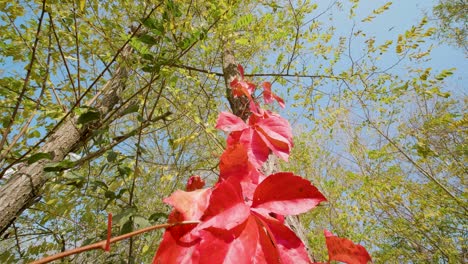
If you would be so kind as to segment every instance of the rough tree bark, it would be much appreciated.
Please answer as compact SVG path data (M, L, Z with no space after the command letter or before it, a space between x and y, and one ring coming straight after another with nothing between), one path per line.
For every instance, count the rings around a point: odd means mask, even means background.
M223 71L226 87L226 96L231 108L231 112L245 121L247 120L250 114L248 107L248 100L245 96L235 98L232 94L230 86L231 81L241 76L237 68L238 63L237 62L232 51L227 48L225 48L223 56ZM286 216L286 223L296 234L303 242L308 252L310 259L315 262L315 259L313 253L306 242L307 242L307 233L298 216ZM267 160L262 167L262 173L265 175L269 175L278 172L276 157L274 155L270 154Z
M26 164L13 174L10 178L0 189L0 235L2 235L7 229L22 212L40 199L42 188L48 179L43 174L45 166L51 163L62 161L68 154L81 145L88 139L94 128L99 128L101 125L100 120L95 122L90 125L79 127L77 122L78 116L70 116L49 137L41 147L37 151L37 153L50 153L52 160L43 159L28 165ZM98 111L102 120L114 107L120 100L120 95L124 88L124 83L127 73L124 64L119 66L114 75L101 90L101 96L95 102L94 106ZM132 52L132 48L127 44L122 50L120 54L124 59Z

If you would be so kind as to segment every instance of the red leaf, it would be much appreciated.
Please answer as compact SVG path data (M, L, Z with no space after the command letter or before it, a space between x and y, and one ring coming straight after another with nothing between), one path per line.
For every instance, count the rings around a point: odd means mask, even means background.
M292 141L292 131L288 121L276 115L272 115L265 119L261 119L255 124L256 128L263 140L272 151L276 155L281 158L287 161L293 144Z
M230 86L234 97L239 97L243 95L247 97L250 101L254 101L253 100L251 96L255 89L255 84L246 81L242 79L240 80L237 78L232 81L231 80Z
M370 256L364 247L358 244L354 244L352 241L345 238L340 238L334 235L330 232L328 230L324 230L326 241L327 249L328 247L329 261L334 260L348 263L349 264L365 264L372 260Z
M248 126L242 119L235 115L231 113L227 112L221 112L219 116L217 121L216 128L221 130L230 132L233 131L241 131L248 128Z
M254 183L258 184L260 181L259 179L263 176L250 161L248 158L247 150L244 145L239 143L233 144L228 146L221 156L220 161L219 167L220 171L220 179L224 180L230 177L234 177L242 183L242 181L251 179Z
M197 190L188 192L179 190L175 191L169 198L164 199L164 202L173 206L176 211L182 215L182 220L199 220L204 213L209 204L208 205L212 189L201 189Z
M251 170L250 166L250 162L248 161L247 152L243 145L238 143L232 143L228 145L226 149L223 153L220 158L219 171L220 169L220 179L224 180L230 177L240 177L239 181L241 181L247 173Z
M196 247L199 243L199 239L193 241L188 243L181 242L178 236L174 236L174 233L168 230L164 233L163 238L155 255L153 259L153 264L168 264L191 263L199 263L199 252Z
M250 264L254 258L258 239L258 227L254 217L250 216L245 222L232 230L228 232L219 229L209 228L201 233L202 240L199 247L200 255L200 263L229 263Z
M197 175L193 175L195 176L191 176L187 182L186 187L186 191L191 191L203 188L205 184L205 181L199 176Z
M274 98L277 101L281 107L284 108L285 106L284 100L282 98L271 92L271 83L267 82L264 82L262 85L264 89L263 95L265 103L268 104L272 103Z
M253 164L249 160L247 156L247 152L245 148L242 144L237 143L227 147L227 148L221 157L219 166L220 172L220 181L230 179L228 178L233 178L241 184L242 192L243 197L245 202L250 205L253 198L253 194L259 182L261 182L265 176L257 170Z
M295 215L306 212L316 206L321 202L327 199L307 180L295 175L292 173L281 172L268 176L258 186L254 194L252 206L256 211L263 212L264 216L266 212L273 212L282 215Z
M248 129L243 131L239 141L246 147L248 159L256 168L261 168L262 164L266 161L268 157L270 152L268 146L259 134L253 129Z
M237 68L238 70L242 79L244 79L244 71L243 67L239 64L238 63Z
M204 222L197 228L200 229L211 227L228 230L244 222L249 215L250 211L248 206L244 203L239 182L228 179L217 184L212 192L210 203L202 219Z
M271 83L269 82L263 82L262 87L263 85L264 90L263 95L265 103L268 104L272 102L273 102L271 90Z
M273 98L277 101L280 106L280 107L285 108L285 103L283 99L275 94L272 94Z
M255 217L258 226L259 240L255 256L255 261L252 263L276 263L280 264L281 260L280 255L277 249L277 247L274 241L274 236L269 233L267 225L258 217Z
M191 232L198 224L190 224L188 225L177 225L166 229L159 247L153 260L153 263L196 263L198 260L198 252L195 247L199 244L200 238L191 236L189 239L181 239ZM183 218L182 214L173 209L168 218L168 222L171 223L187 220Z
M266 230L268 231L270 238L273 242L278 252L281 259L281 264L311 263L305 246L295 233L282 223L272 218L267 218L257 214L255 214L257 218L261 221ZM270 254L275 255L271 253L271 251Z

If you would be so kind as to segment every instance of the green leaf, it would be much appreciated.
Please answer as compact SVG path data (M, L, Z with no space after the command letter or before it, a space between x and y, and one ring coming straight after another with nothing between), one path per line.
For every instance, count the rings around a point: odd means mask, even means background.
M141 20L142 24L151 30L151 32L158 36L162 36L164 33L164 26L162 22L158 20L151 18L149 18L145 20Z
M104 196L109 199L114 199L116 197L114 192L108 190L108 191L105 192Z
M151 224L148 220L141 216L134 216L133 219L134 223L140 227L138 228L143 228L151 226Z
M120 235L126 234L132 231L133 229L133 223L130 219L121 226Z
M75 162L73 162L69 160L62 160L64 161L53 163L48 164L44 167L44 171L47 172L62 171L74 167Z
M91 183L95 186L99 187L99 186L106 190L108 189L108 188L107 184L102 181L96 180L98 181L94 181Z
M158 43L158 40L152 36L148 34L144 34L146 35L142 35L137 38L138 40L139 41L146 44L150 45L154 45Z
M78 124L85 124L99 119L100 117L100 113L97 111L94 110L90 110L80 115L78 119Z
M42 159L47 159L51 160L53 158L51 154L52 153L37 153L28 158L28 164L31 164L36 162Z
M107 156L107 161L109 162L113 162L115 161L117 157L117 153L113 151L110 151Z
M139 105L138 104L135 104L131 105L122 112L122 115L126 115L132 113L138 112L139 108Z
M147 219L151 222L155 222L159 220L160 219L167 219L168 215L164 213L160 212L156 213L154 213Z

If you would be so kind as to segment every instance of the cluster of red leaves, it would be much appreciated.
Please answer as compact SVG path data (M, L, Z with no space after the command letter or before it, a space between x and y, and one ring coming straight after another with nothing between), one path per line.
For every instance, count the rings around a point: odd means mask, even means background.
M256 86L244 80L243 68L238 66L242 78L232 81L231 86L234 96L245 96L250 99L250 109L252 114L247 122L230 113L222 112L219 116L216 127L230 133L227 139L227 147L220 159L220 177L214 187L203 189L204 181L198 176L192 176L187 183L186 191L178 190L163 201L174 208L168 218L171 223L190 220L199 220L200 224L174 226L166 230L159 248L152 263L307 263L311 263L304 245L294 232L285 225L284 216L301 214L310 210L327 199L308 180L289 172L281 172L266 176L261 173L261 167L271 153L287 161L293 144L291 127L287 121L278 115L260 108L251 98ZM326 242L329 252L329 260L343 261L349 263L366 263L371 260L367 252L363 247L343 238L338 238L325 230ZM263 83L265 104L275 100L284 108L284 103L282 99L271 92L271 84Z

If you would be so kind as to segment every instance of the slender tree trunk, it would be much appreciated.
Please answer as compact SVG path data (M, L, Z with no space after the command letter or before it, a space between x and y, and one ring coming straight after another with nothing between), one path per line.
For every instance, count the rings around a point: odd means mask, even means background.
M58 162L63 160L68 154L81 145L88 139L94 128L99 128L101 124L100 121L95 122L90 126L79 127L77 123L78 117L70 115L56 131L51 134L44 144L38 149L37 153L51 153L52 160L43 159L31 164L26 164L13 174L10 178L0 189L0 235L4 233L7 229L22 212L40 199L42 188L48 180L43 173L45 166L53 162ZM94 105L99 112L101 117L105 117L120 100L119 96L124 88L123 83L126 76L126 71L124 66L120 66L114 75L101 90L101 96ZM132 52L132 48L127 45L122 50L121 56L126 57Z
M238 63L236 61L233 52L230 50L225 48L223 56L223 71L226 87L226 95L233 113L241 118L245 121L247 120L250 114L248 107L248 100L245 96L234 98L231 91L230 84L231 81L240 76L240 74L237 68ZM306 230L300 221L298 216L286 216L286 223L296 234L303 242L308 252L310 259L315 262L315 259L307 242L307 232ZM278 172L276 157L270 154L267 160L262 167L262 173L265 175L269 175Z

